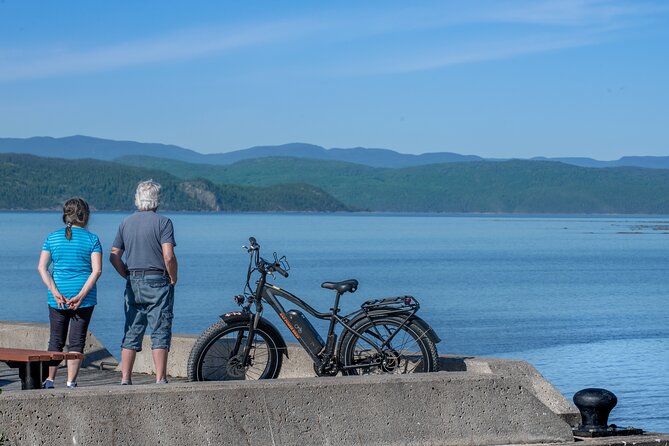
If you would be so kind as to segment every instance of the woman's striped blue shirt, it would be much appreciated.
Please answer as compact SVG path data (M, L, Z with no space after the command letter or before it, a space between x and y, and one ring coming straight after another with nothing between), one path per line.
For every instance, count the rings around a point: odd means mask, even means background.
M72 237L69 241L65 236L65 228L55 231L49 235L43 245L42 250L50 252L53 265L52 276L57 287L63 296L70 298L78 294L86 282L92 271L91 256L93 252L102 252L100 241L96 235L83 228L72 227ZM97 289L95 284L79 306L86 307L97 305ZM48 305L54 308L59 308L50 290L48 289Z

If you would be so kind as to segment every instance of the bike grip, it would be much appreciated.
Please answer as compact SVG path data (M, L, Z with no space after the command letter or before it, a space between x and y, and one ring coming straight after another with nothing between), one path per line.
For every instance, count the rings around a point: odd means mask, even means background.
M274 270L280 274L285 278L286 278L290 275L284 269L277 265L274 265Z

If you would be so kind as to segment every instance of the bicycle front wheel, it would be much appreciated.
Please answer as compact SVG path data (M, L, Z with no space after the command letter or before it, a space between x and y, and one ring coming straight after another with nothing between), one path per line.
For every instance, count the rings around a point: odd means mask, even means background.
M343 375L390 374L402 374L438 371L438 357L436 346L421 326L411 321L404 323L406 318L387 316L371 319L366 319L361 321L353 327L361 336L348 331L342 340L339 352L340 362L343 366Z
M219 321L211 326L198 338L191 351L188 363L188 378L192 381L251 380L276 378L280 371L282 360L281 352L278 348L278 342L269 331L260 324L256 330L251 344L247 363L243 363L243 348L248 343L249 329L248 323L240 322L229 324L224 321Z

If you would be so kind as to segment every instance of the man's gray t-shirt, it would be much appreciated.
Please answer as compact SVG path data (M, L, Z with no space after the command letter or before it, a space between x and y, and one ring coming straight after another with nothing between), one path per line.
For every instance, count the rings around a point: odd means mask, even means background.
M170 243L176 247L171 219L152 211L138 211L124 219L120 225L112 246L125 251L127 266L129 270L166 270L162 252L162 243Z

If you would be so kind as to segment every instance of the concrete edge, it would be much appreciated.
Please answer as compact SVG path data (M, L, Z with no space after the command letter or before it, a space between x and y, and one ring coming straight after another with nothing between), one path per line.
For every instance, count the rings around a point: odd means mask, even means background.
M575 405L568 400L542 375L529 363L525 361L482 357L470 358L465 360L472 370L480 369L481 365L475 364L478 362L484 363L491 372L507 376L513 376L518 378L529 391L536 395L538 399L555 413L562 417L566 422L572 426L577 426L581 421L581 416L579 411Z
M458 445L481 444L558 443L573 442L572 428L544 405L516 379L499 375L462 372L439 372L430 374L325 378L321 379L295 378L280 380L190 383L104 388L82 388L75 392L66 390L13 392L0 396L0 423L11 444L62 444L66 443L95 444L163 443L170 444L267 444L284 445L349 444L354 445L385 444Z
M453 355L440 355L440 370L451 372L462 372L486 374L495 374L519 379L524 387L531 392L545 405L570 425L575 427L580 421L580 414L577 408L570 402L530 364L524 361L483 357L477 357ZM17 348L46 349L49 336L49 324L8 321L0 321L0 346ZM307 377L316 377L311 360L305 351L296 343L288 343L288 358L285 357L279 379ZM187 377L187 364L191 349L198 336L175 334L172 339L172 346L168 361L168 375L175 377ZM85 352L84 367L92 367L99 368L104 365L114 366L119 363L103 345L89 331ZM134 367L134 373L154 374L150 336L145 336L143 340L143 351L137 354Z

